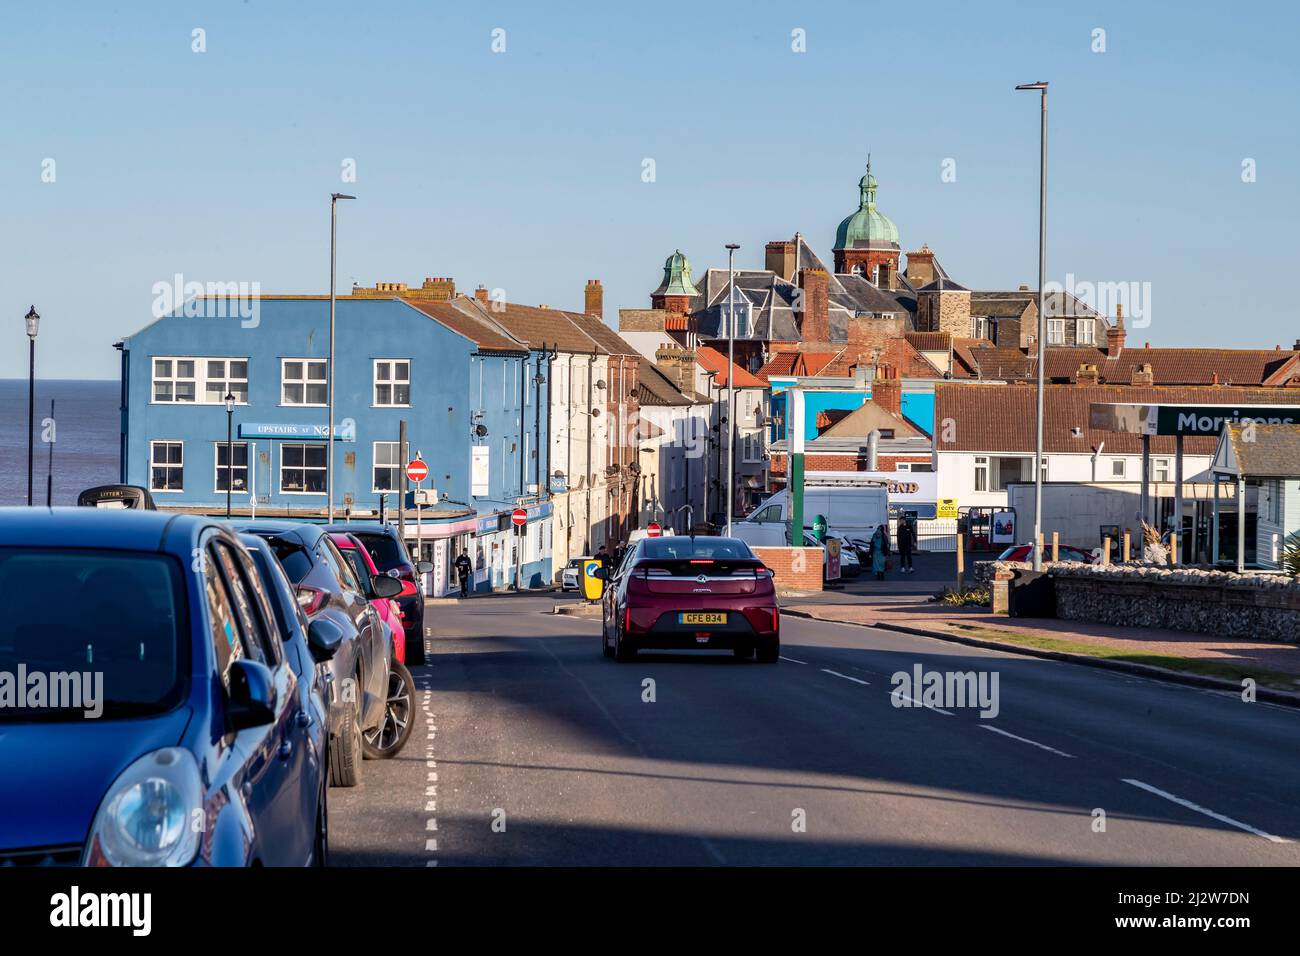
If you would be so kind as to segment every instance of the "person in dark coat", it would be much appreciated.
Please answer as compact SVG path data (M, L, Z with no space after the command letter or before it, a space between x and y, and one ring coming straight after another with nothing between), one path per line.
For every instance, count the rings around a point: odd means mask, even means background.
M900 573L913 573L912 557L914 533L910 521L905 519L899 522L897 532L897 545L900 561Z
M455 567L459 580L461 593L461 597L468 597L469 591L469 580L472 569L472 563L467 552L463 552L455 561Z
M883 580L885 576L888 534L883 526L878 526L873 534L871 542L872 569L875 574L876 580Z

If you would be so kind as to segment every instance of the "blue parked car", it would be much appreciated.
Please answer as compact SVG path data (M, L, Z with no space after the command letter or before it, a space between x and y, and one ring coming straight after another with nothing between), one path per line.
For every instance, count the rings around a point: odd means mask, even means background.
M72 508L0 510L0 747L0 866L50 863L95 866L324 865L328 845L326 728L315 665L331 657L343 635L329 620L308 626L284 607L294 603L281 571L250 551L229 528L207 518L149 511Z

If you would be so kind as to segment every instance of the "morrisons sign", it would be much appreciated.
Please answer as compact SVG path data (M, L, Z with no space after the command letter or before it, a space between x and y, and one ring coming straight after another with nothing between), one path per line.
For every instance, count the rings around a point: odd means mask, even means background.
M1262 424L1300 424L1300 404L1291 406L1178 405L1147 405L1112 403L1093 403L1090 407L1090 424L1095 429L1161 436L1218 436L1226 422L1251 422Z

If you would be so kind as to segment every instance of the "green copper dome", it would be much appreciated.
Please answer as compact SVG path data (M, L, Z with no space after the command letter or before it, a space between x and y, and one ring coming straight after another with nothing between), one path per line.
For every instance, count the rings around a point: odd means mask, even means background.
M866 174L859 181L860 197L859 209L840 223L836 233L835 249L898 247L898 230L893 222L876 209L877 182L871 171L871 165L869 157Z
M696 296L700 294L693 284L690 265L688 259L677 249L665 262L663 280L653 294L658 295L673 295Z

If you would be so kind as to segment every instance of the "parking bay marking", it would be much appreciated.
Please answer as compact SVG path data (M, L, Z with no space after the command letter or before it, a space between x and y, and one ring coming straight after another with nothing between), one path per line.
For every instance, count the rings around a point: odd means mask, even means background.
M1289 843L1290 841L1213 811L1190 801L1167 792L1138 780L1130 778L1122 778L1124 783L1153 794L1179 805L1239 829L1261 837L1275 843Z
M1073 755L1069 754L1057 749L1041 743L1013 734L989 724L978 724L983 729L1025 743L1038 748L1063 757L1073 759Z

